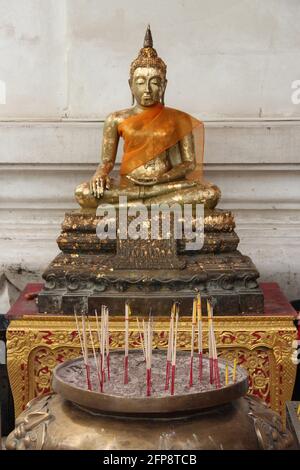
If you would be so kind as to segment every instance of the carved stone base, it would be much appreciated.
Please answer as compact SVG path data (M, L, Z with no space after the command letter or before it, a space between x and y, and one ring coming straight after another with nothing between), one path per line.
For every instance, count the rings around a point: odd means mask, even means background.
M186 251L186 240L175 240L173 225L169 230L169 238L156 238L151 235L151 216L147 222L148 238L142 239L117 239L100 240L96 233L96 227L100 219L95 213L70 212L66 214L58 244L63 252L53 260L43 276L46 282L44 291L38 297L39 312L73 314L75 306L83 300L87 300L89 313L93 314L103 303L108 306L112 315L123 314L125 300L130 300L133 313L139 315L147 315L151 308L154 315L160 316L169 315L171 306L174 300L180 301L182 311L191 312L193 298L196 292L200 292L203 300L203 311L206 312L206 298L213 297L215 315L240 315L252 313L262 313L264 306L263 295L258 286L257 281L259 274L251 260L236 250L239 240L234 231L235 224L232 212L219 210L205 211L204 218L204 245L202 249L191 251ZM160 214L156 221L161 229L165 215Z
M81 254L59 254L48 268L44 275L46 282L44 291L38 297L39 312L73 314L74 306L84 297L88 297L89 311L90 315L103 303L109 306L112 315L122 314L124 308L125 299L129 299L134 314L147 315L151 307L154 315L160 316L169 315L171 305L174 300L179 300L185 313L191 311L193 297L198 290L201 294L203 301L203 310L205 314L205 301L206 297L212 297L216 303L214 311L216 315L237 315L263 312L263 295L257 283L259 274L249 257L243 256L240 252L236 251L232 253L214 255L204 254L179 256L184 265L184 269L160 269L152 270L130 269L128 260L129 269L116 269L116 257L106 254L93 255Z
M57 240L58 246L62 252L71 253L93 253L106 252L115 253L117 244L116 240L111 239L105 240L100 240L96 233L96 228L101 218L93 213L76 211L65 213L65 218L62 227L62 232ZM204 219L204 243L200 253L221 253L230 252L236 250L240 239L234 231L235 225L233 214L229 211L215 209L206 211ZM177 250L178 255L186 253L186 239L184 238L176 240Z

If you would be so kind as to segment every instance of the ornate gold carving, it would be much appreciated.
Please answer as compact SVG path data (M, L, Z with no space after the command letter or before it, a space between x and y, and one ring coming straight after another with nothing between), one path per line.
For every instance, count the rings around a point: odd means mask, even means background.
M231 360L236 357L239 363L248 370L250 381L250 393L265 400L273 409L284 415L284 409L285 401L291 398L296 372L296 366L291 362L292 342L295 337L295 329L292 322L292 317L216 317L214 321L218 348L220 355ZM48 392L50 388L51 372L55 365L63 360L75 357L80 353L80 346L75 323L72 317L25 316L24 319L11 321L7 334L8 368L10 380L15 402L16 416L24 409L27 402L34 397ZM110 324L110 344L112 349L124 347L124 325L121 317L112 317ZM155 322L154 347L159 348L166 348L169 324L167 319L158 317ZM189 349L191 340L191 328L190 319L182 316L179 328L178 348ZM141 348L135 320L131 321L130 348ZM207 347L207 326L204 319L204 347ZM95 319L90 317L92 329L95 333ZM93 338L97 344L96 334Z

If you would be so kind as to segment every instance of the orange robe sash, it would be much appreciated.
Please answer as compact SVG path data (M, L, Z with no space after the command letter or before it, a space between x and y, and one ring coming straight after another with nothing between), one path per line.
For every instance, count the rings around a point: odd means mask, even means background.
M120 175L127 175L137 168L152 160L166 150L173 146L185 136L191 133L196 128L201 128L201 132L202 138L200 142L201 150L201 154L203 154L203 123L184 112L158 104L146 110L126 119L118 126L118 131L124 140L124 153L122 159L120 171Z

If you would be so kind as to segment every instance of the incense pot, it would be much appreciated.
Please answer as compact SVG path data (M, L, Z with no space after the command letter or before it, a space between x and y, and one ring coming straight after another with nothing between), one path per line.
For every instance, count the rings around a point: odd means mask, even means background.
M197 393L184 393L159 397L136 396L132 397L119 396L85 390L63 379L66 369L76 368L82 359L78 358L57 366L53 374L53 389L58 393L34 399L27 405L27 409L17 418L15 430L7 437L6 449L81 450L128 450L132 449L161 450L183 450L258 449L291 449L294 445L292 434L283 429L280 417L259 400L252 397L246 396L248 384L246 370L237 366L235 382L225 387L222 380L226 365L225 360L220 360L221 387ZM190 355L186 352L188 364ZM119 352L110 355L113 362L113 356ZM187 391L189 386L187 377Z
M54 391L60 394L63 398L83 407L103 413L109 413L138 416L159 415L165 415L176 413L193 412L225 404L246 394L248 389L248 380L246 371L238 366L236 381L223 388L216 388L207 383L197 384L190 391L188 375L184 381L182 377L183 365L181 369L180 377L176 382L180 382L180 390L179 394L175 383L175 394L170 396L170 391L165 392L163 370L155 381L159 382L161 377L161 388L156 395L148 397L146 393L146 386L142 395L137 388L135 396L127 396L125 386L119 394L98 393L96 385L96 377L94 391L90 391L84 388L74 384L76 367L81 366L81 372L85 371L82 357L64 362L57 366L53 372L52 386ZM146 366L142 360L142 355L140 351L130 351L130 362L134 356L140 356L143 372L140 376L141 381L146 375ZM186 367L188 367L190 356L189 352L177 351L177 357L186 359ZM219 366L224 379L227 361L219 359ZM118 355L122 364L123 351L114 351L111 355L112 360ZM132 373L136 377L139 372L136 367L132 366ZM161 355L161 351L153 351L153 359ZM204 357L204 363L208 362L208 358ZM204 369L208 370L208 366L204 365ZM155 369L152 374L155 378ZM85 385L84 378L81 383ZM164 355L163 362L167 359ZM201 387L201 391L196 390Z

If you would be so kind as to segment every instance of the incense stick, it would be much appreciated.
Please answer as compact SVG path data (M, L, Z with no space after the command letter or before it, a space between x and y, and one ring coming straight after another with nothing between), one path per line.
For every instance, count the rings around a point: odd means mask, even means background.
M152 334L151 321L149 318L148 325L148 357L147 376L148 376L147 383L147 396L150 396L151 394L151 385L152 359Z
M214 307L210 306L211 322L210 320L211 338L212 344L213 364L213 381L214 381L217 388L220 388L221 384L220 383L220 376L218 359L217 352L216 344L215 335L213 324L213 308Z
M83 341L83 331L82 334L82 338L81 336L79 324L77 316L75 312L74 313L76 322L78 333L79 338L81 347L82 354L86 372L86 379L87 387L90 391L91 387L91 384L89 379L90 375L89 374L89 366L87 362L87 356L85 351L85 347ZM81 317L81 319L83 323L83 319Z
M103 384L102 375L103 377L102 368L102 350L101 352L102 345L101 336L101 332L97 310L95 308L96 325L97 329L97 333L99 345L99 355L98 353L99 358L99 362L98 367L100 371L101 383L101 392L103 392ZM101 310L102 312L102 309Z
M105 334L106 352L107 370L108 381L110 381L110 357L109 338L109 311L107 306L105 309L106 314L105 317Z
M198 293L196 303L197 301L197 309L198 329L198 358L199 366L198 377L200 383L202 381L203 371L203 342L202 321L202 315L201 302L200 293L199 295Z
M105 378L105 307L103 304L101 307L101 362L101 374L102 384L104 388Z
M128 384L129 379L128 374L128 360L129 340L129 306L127 302L125 304L125 346L124 365L124 384Z
M144 320L143 320L144 342L145 346L146 368L146 395L149 396L151 395L151 357L152 343L151 326L150 319L146 324Z
M84 349L82 340L80 331L78 319L76 313L74 312L75 319L78 333L81 349L82 355L84 360Z
M143 352L144 360L146 360L146 356L145 351L144 343L141 330L140 327L140 326L138 318L136 318L138 330L140 340Z
M178 308L178 304L176 304L176 312L175 329L173 342L172 353L172 368L171 387L171 395L174 395L175 389L175 385L176 365L176 359L177 341L178 323L179 313Z
M87 340L86 331L85 316L83 313L82 318L82 335L84 351L84 358L86 373L87 386L88 390L92 391L92 387L90 375L90 366L88 362L88 353Z
M169 390L170 375L172 356L173 339L174 331L174 320L175 308L175 304L173 304L171 311L170 322L169 326L168 345L167 355L166 370L166 374L165 391Z
M195 332L197 317L197 310L196 312L197 307L196 305L195 298L193 302L192 322L191 344L191 348L190 367L189 386L190 387L194 386L193 385L193 366L194 352Z
M89 318L87 322L88 324L89 334L92 347L93 354L94 358L95 365L99 383L99 387L101 393L102 390L101 375L100 370L97 359L96 354L93 338L93 337L90 325Z
M209 357L209 372L210 384L212 385L214 380L213 367L213 358L212 343L211 324L212 321L211 314L210 304L208 300L207 302L207 306L208 324L208 337Z

